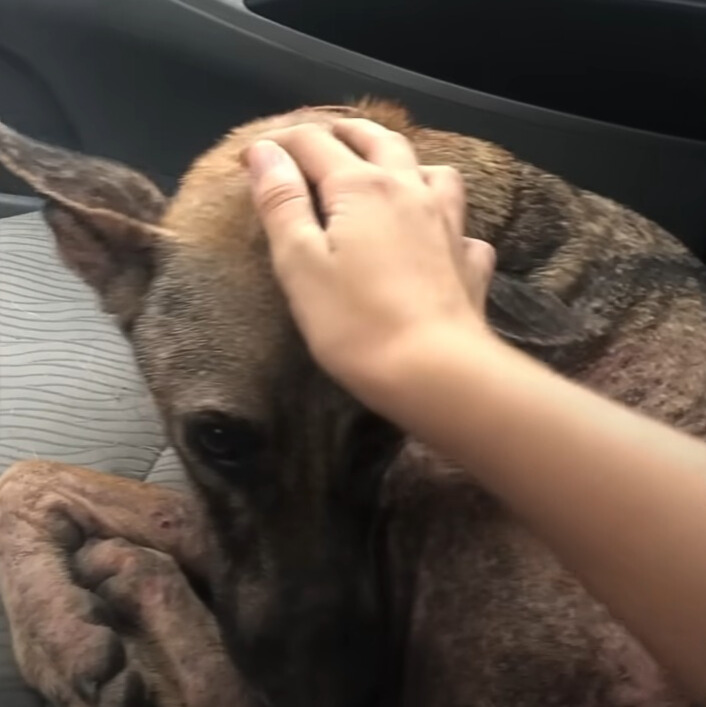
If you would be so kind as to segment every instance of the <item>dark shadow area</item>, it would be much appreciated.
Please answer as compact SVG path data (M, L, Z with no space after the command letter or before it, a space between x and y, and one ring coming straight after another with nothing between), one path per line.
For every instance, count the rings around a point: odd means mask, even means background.
M534 105L626 126L679 136L706 140L706 4L656 0L403 0L248 0L248 8L262 16L302 32L389 63L472 89Z

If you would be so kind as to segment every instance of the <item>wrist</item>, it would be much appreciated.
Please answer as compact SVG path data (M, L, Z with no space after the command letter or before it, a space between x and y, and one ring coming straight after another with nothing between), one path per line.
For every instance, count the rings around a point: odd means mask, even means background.
M436 396L444 397L449 385L454 386L454 380L462 378L465 385L473 386L475 379L504 352L514 353L483 321L446 322L418 328L396 338L377 354L375 365L368 367L354 384L349 386L352 392L371 408L402 427L408 427L409 411Z

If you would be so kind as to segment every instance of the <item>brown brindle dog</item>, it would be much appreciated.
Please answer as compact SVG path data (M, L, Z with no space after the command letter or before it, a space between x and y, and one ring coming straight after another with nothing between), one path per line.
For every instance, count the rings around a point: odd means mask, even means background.
M499 271L490 292L490 320L502 335L556 368L614 397L698 436L706 437L705 270L676 240L654 224L609 200L581 191L483 141L415 126L403 110L385 103L364 103L353 107L306 109L243 126L195 163L171 202L143 177L122 166L52 148L0 127L0 161L48 199L46 215L64 258L96 291L125 333L193 482L194 497L51 462L19 462L0 479L0 589L9 615L18 662L27 680L56 704L313 707L358 707L388 703L434 707L680 707L688 704L642 649L567 573L549 552L468 477L364 410L317 369L296 332L270 268L266 241L252 204L241 152L265 132L302 124L329 125L342 115L368 117L409 137L423 164L451 164L463 173L468 189L469 232L496 245Z

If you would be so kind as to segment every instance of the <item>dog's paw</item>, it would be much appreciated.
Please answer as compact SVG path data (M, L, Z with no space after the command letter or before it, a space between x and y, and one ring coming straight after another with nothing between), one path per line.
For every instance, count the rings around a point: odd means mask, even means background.
M69 707L145 707L153 704L150 693L141 674L132 668L122 639L110 625L110 614L104 601L90 592L74 585L67 578L64 583L51 582L28 590L18 603L11 602L6 608L12 627L14 653L21 671L27 681L53 704Z
M166 603L173 604L183 597L183 586L187 581L177 563L171 556L156 550L135 545L121 538L114 538L105 540L89 540L76 554L73 564L76 580L104 601L112 613L114 622L125 624L135 630L150 630L151 608L156 604L162 606Z
M215 618L197 596L177 562L170 555L151 549L137 546L122 539L88 541L75 557L76 578L103 599L114 614L114 625L121 626L120 633L130 634L130 655L138 655L148 669L146 673L161 704L178 704L184 707L246 707L251 703L242 681L224 649Z

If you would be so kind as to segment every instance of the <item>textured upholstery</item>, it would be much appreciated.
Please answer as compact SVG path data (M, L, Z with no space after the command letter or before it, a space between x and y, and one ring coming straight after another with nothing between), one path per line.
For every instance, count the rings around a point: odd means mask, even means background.
M127 345L107 315L100 312L92 292L63 266L55 250L53 237L39 214L29 214L0 220L0 473L14 461L29 458L46 458L89 467L105 472L182 487L184 474L172 450L168 448L156 411L136 370ZM12 658L6 623L0 611L0 707L33 707L43 703L23 687Z

